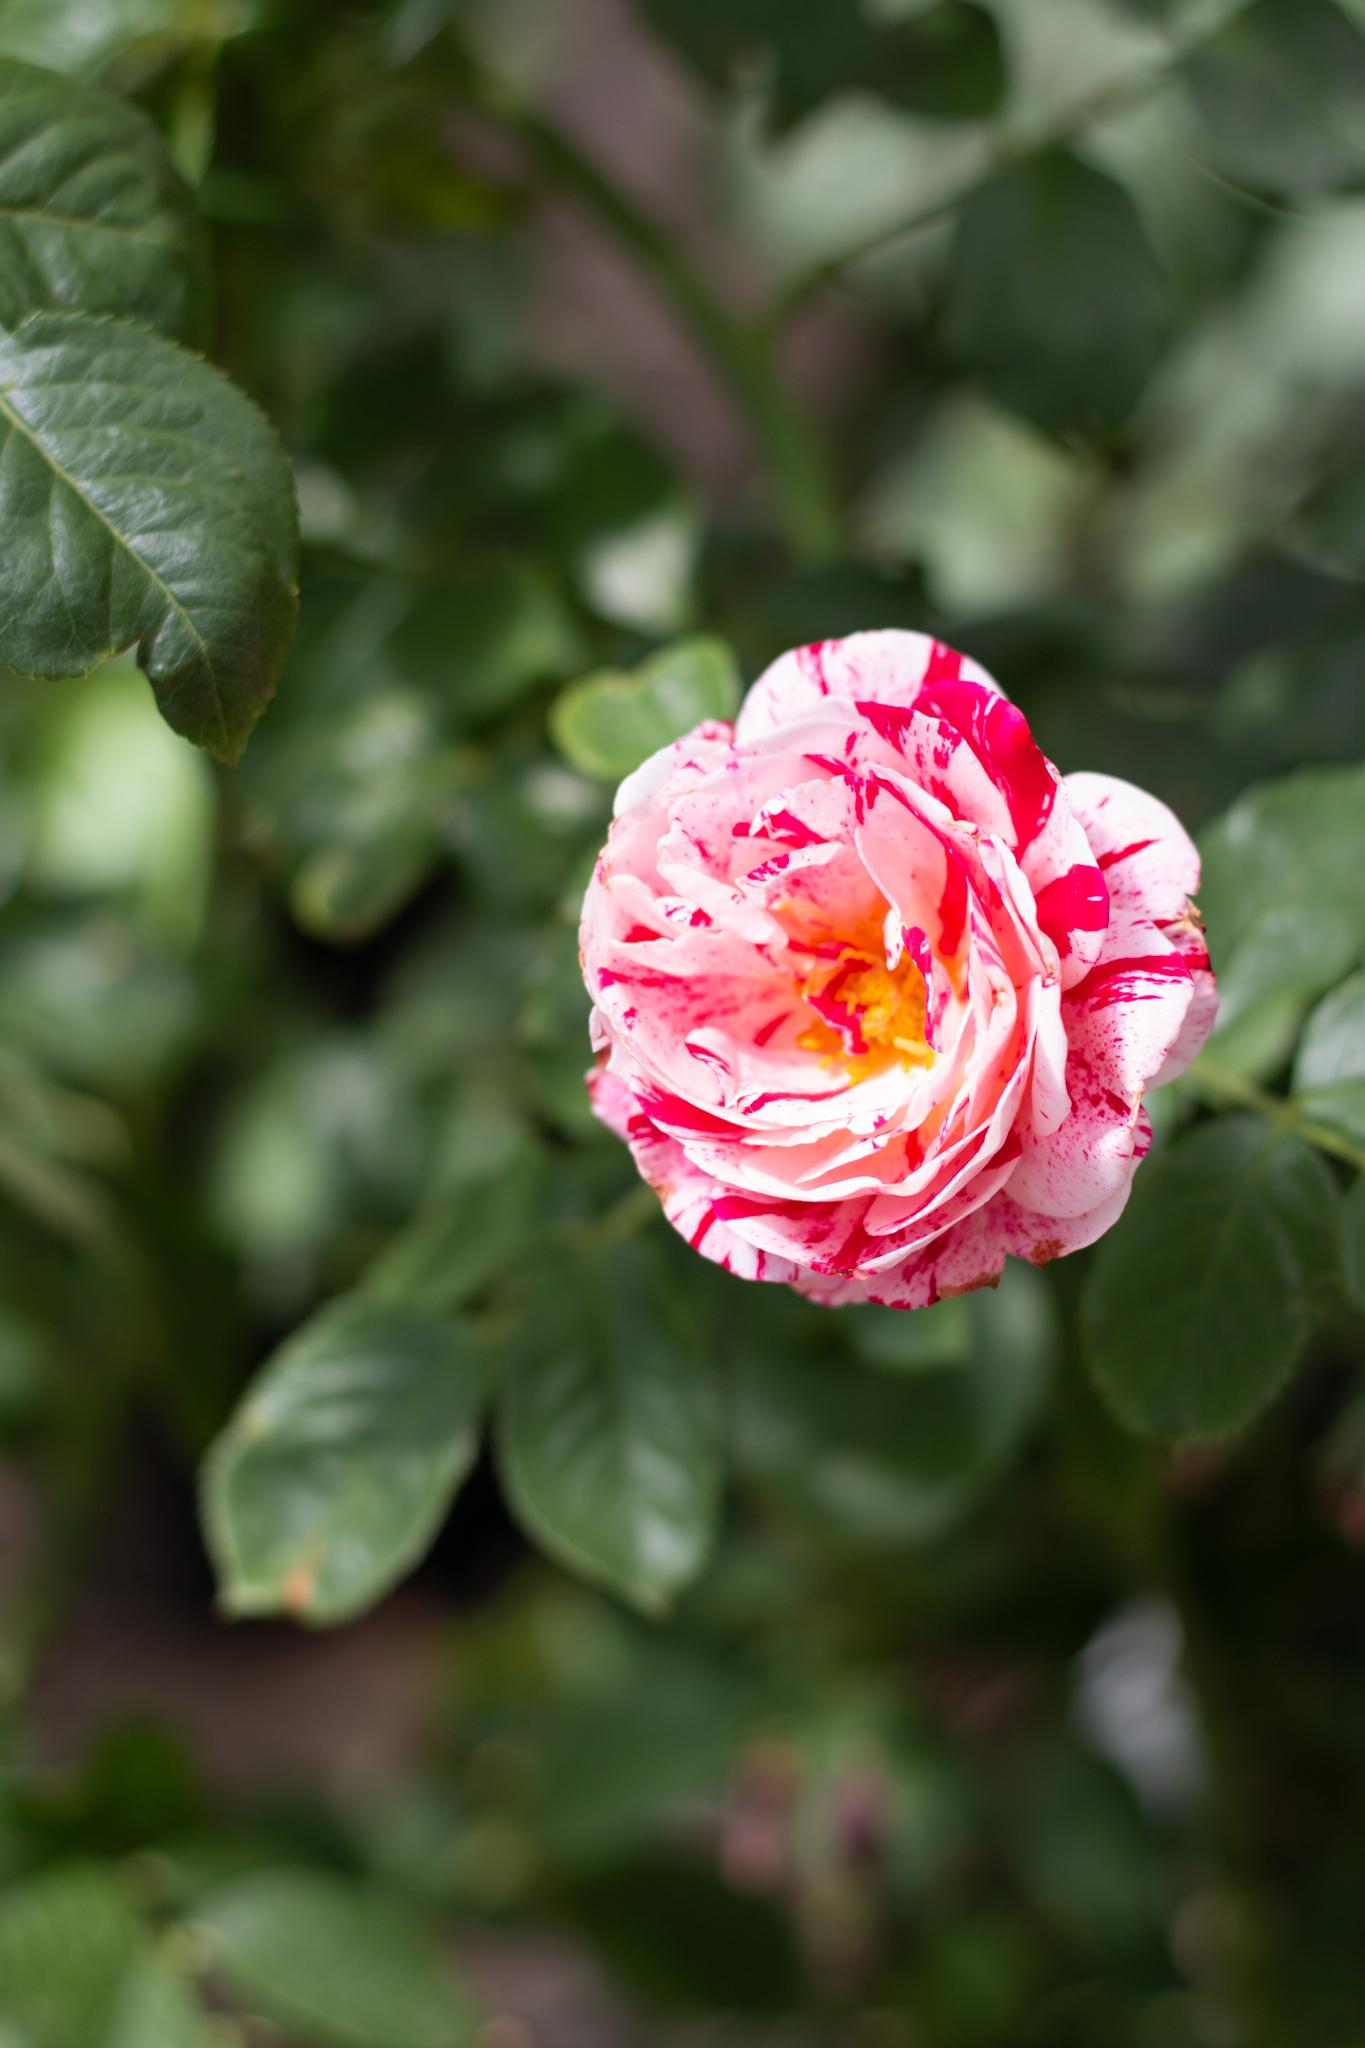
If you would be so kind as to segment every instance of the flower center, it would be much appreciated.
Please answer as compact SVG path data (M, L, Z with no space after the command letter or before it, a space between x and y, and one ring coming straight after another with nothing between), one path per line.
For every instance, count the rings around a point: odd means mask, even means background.
M857 1079L892 1063L929 1066L935 1058L925 1035L926 987L922 972L906 957L893 969L855 946L843 946L836 960L822 963L802 983L802 995L817 1017L798 1037L799 1048L819 1054L824 1062L846 1064Z

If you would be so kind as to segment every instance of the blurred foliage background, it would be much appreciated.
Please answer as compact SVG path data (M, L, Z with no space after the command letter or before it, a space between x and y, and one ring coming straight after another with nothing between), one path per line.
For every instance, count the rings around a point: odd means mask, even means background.
M6 679L0 736L0 2044L12 2048L1177 2048L1234 2043L1355 2048L1365 2039L1365 1390L1365 993L1365 10L1354 0L89 0L0 0L0 53L92 81L148 111L196 200L213 256L202 338L276 424L297 475L303 535L300 624L279 690L238 769L217 769L167 728L131 663L67 684ZM883 624L934 630L994 668L1055 760L1139 781L1206 833L1206 915L1228 1002L1211 1055L1155 1105L1159 1151L1105 1248L917 1316L817 1310L717 1273L675 1244L587 1107L575 909L620 773L796 642Z

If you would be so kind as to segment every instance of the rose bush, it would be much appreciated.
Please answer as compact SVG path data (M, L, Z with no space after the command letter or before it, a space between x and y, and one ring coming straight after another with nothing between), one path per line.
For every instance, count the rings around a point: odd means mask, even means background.
M711 721L653 756L620 786L614 823L584 901L582 947L597 1065L588 1080L597 1114L625 1140L676 1229L704 1254L744 1278L785 1282L824 1304L869 1301L910 1309L996 1281L1008 1253L1042 1263L1091 1243L1118 1218L1151 1135L1143 1092L1185 1068L1212 1029L1217 1000L1193 897L1200 867L1192 842L1166 805L1125 782L1092 772L1061 776L1039 749L1022 714L981 667L922 635L883 630L784 654L753 686L734 726Z

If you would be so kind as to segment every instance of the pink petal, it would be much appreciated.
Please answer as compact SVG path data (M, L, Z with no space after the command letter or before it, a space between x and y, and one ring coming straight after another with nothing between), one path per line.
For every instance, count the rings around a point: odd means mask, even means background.
M981 667L926 635L895 629L884 629L811 644L782 655L766 669L748 692L736 723L736 737L742 744L809 715L826 699L865 697L887 705L910 706L926 682L946 667L999 695L998 687Z
M1189 967L1177 948L1146 921L1122 915L1116 919L1100 963L1062 1002L1069 1049L1066 1076L1071 1112L1053 1133L1028 1137L1008 1192L1019 1206L1054 1219L1082 1216L1116 1196L1132 1177L1142 1095L1166 1063L1179 1040L1195 992Z
M1083 828L1092 853L1105 878L1115 908L1146 917L1159 924L1181 917L1187 900L1197 893L1200 871L1197 850L1173 813L1158 799L1119 778L1091 772L1068 774L1063 785L1072 809Z

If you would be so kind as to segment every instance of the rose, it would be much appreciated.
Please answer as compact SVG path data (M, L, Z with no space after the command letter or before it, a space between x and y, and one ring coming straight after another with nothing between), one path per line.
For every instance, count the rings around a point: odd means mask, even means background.
M872 1301L909 1309L998 1280L1007 1252L1041 1263L1092 1242L1118 1218L1151 1136L1143 1090L1182 1071L1211 1029L1217 1001L1193 896L1199 859L1168 807L1129 784L1100 774L1060 775L1036 745L1023 715L980 667L923 636L887 630L787 653L754 684L734 726L709 722L653 756L620 786L613 826L585 899L581 942L597 1065L588 1080L596 1113L625 1140L673 1224L698 1250L742 1277L786 1282L823 1303Z

